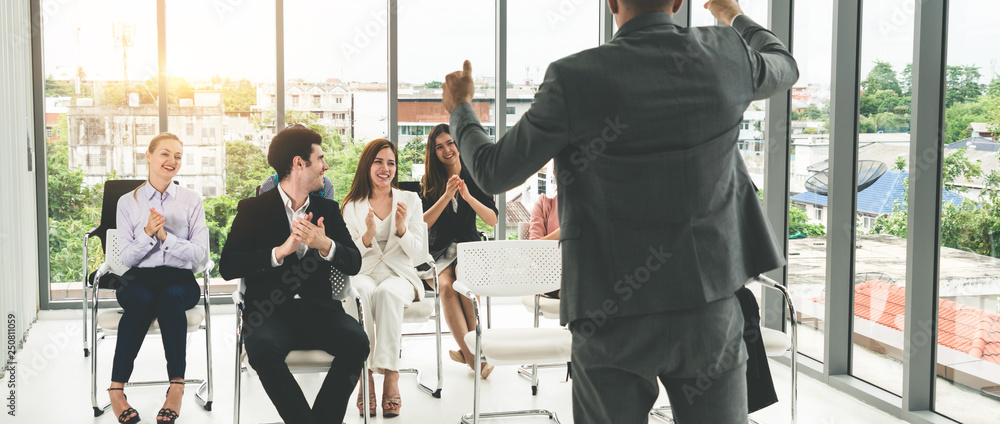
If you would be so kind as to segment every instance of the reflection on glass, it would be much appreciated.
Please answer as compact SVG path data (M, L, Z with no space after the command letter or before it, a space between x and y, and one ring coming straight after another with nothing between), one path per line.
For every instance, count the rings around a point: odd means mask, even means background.
M826 268L827 252L826 238L828 185L824 179L827 171L829 154L830 96L832 41L832 0L822 0L799 5L795 9L793 54L797 60L801 77L792 91L791 119L789 237L788 276L789 289L799 314L799 352L819 361L823 360Z
M82 277L81 261L84 233L100 223L103 182L111 176L145 175L145 159L135 151L144 151L150 137L158 132L158 120L148 120L141 111L145 105L152 103L156 91L157 49L155 2L138 2L119 0L82 1L64 0L47 5L42 15L43 27L47 148L48 199L51 300L80 298ZM100 242L93 238L89 246L88 273L94 271L104 258Z
M945 191L942 202L938 317L937 378L934 410L960 422L971 423L993 422L1000 413L1000 310L998 306L1000 291L1000 238L994 228L999 221L997 189L998 155L1000 144L996 142L998 117L990 111L1000 110L1000 79L997 65L1000 53L987 42L1000 36L1000 30L993 26L970 26L965 23L983 16L1000 13L1000 7L994 2L980 0L950 1L946 80L943 182Z
M910 76L909 65L912 61L914 15L893 13L899 4L892 2L864 2L862 29L860 103L860 115L858 157L859 183L857 194L857 241L854 286L854 301L852 374L894 394L900 395L902 391L902 336L905 308L904 289L906 282L906 200L908 173L904 163L909 153ZM862 174L866 167L876 172Z

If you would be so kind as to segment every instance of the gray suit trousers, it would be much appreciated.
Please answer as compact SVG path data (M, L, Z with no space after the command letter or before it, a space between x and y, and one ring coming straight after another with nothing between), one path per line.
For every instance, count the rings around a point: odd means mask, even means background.
M624 317L599 317L574 321L570 326L573 336L572 366L574 422L578 424L635 424L648 422L648 414L658 396L657 377L667 390L676 423L681 424L703 423L722 424L744 424L748 422L747 395L745 371L747 355L742 336L744 322L738 300L731 296L694 309Z

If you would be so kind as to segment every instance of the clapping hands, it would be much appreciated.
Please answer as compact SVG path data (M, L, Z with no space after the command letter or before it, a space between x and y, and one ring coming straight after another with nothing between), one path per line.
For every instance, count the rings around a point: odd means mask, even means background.
M161 241L165 241L167 234L164 228L165 223L165 219L164 215L158 212L152 207L149 209L150 213L147 222L147 226L143 229L147 235L151 237L155 236Z

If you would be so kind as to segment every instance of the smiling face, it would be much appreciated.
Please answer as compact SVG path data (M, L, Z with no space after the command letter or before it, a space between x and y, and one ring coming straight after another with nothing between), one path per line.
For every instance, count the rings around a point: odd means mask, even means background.
M322 189L324 186L323 173L330 168L325 161L324 154L319 144L312 144L312 151L310 155L309 164L302 163L304 167L302 175L306 187L304 187L307 192L313 192Z
M437 138L435 141L435 152L438 159L441 163L447 166L457 163L459 160L459 154L458 149L450 134L442 133Z
M376 156L370 170L370 178L374 188L385 188L390 187L393 179L396 173L397 164L393 150L389 147L385 147L380 150Z
M183 153L183 146L179 141L171 138L161 139L151 153L148 150L145 155L149 166L150 176L156 179L165 180L171 180L177 173L180 167Z

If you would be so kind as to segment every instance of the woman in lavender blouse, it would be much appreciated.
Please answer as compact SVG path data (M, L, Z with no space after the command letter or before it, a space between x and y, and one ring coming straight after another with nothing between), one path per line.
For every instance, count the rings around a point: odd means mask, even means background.
M117 209L117 226L122 263L128 267L116 292L117 299L124 311L120 321L109 393L112 407L120 423L132 424L139 421L139 415L127 402L123 390L131 375L135 359L152 321L156 319L159 324L165 353L168 377L171 383L163 406L157 416L157 423L173 423L179 414L184 385L187 318L185 312L197 304L200 290L192 271L195 265L203 262L208 254L208 233L201 196L197 192L172 183L182 163L183 145L176 135L163 132L152 139L145 155L149 170L148 180L135 190L121 197Z

